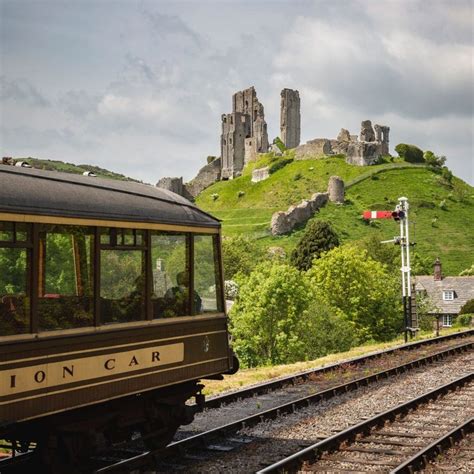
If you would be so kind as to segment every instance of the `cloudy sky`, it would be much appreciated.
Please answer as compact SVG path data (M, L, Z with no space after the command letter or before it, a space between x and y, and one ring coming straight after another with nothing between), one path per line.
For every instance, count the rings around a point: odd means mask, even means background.
M447 165L459 176L474 185L473 116L473 0L337 0L237 1L55 0L0 0L0 153L4 156L29 156L95 164L153 183L163 176L181 176L190 180L204 163L207 155L219 155L220 114L231 111L231 94L254 84L265 110L271 139L279 134L279 93L284 86L299 90L302 103L302 142L317 137L335 137L342 126L357 134L362 119L391 126L391 148L403 141L448 157Z

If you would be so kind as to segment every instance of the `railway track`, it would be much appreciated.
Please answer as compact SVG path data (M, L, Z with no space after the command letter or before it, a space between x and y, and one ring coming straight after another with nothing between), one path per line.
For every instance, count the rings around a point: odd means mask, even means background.
M154 466L160 472L167 472L179 470L189 471L194 463L205 463L207 459L220 454L238 450L243 447L251 446L255 441L255 437L246 435L245 430L269 420L275 420L285 415L292 414L302 409L315 405L382 380L433 364L439 363L445 358L473 348L473 342L465 342L420 358L413 359L406 363L390 367L343 383L336 384L325 390L314 392L309 395L292 399L287 402L263 411L259 411L243 418L191 436L171 444L164 450L152 452L145 452L128 459L123 459L120 450L116 454L116 458L121 459L117 462L110 463L114 455L102 460L110 464L96 470L97 473L114 472L128 472L148 466Z
M181 432L180 437L185 438L172 443L167 449L150 452L144 450L140 440L126 446L120 446L94 459L92 464L82 472L126 472L156 464L157 457L171 460L160 463L164 471L174 469L173 459L194 458L198 461L205 459L199 452L217 453L239 448L252 442L252 437L236 434L239 430L246 429L268 420L274 420L283 415L293 413L302 408L314 405L383 379L431 364L436 364L444 358L473 348L474 340L474 330L470 330L448 336L412 343L385 351L381 351L335 364L285 377L208 400L202 419L213 421L218 425L203 432ZM251 414L243 416L234 408L244 401L250 405ZM219 411L224 411L225 423L213 415ZM3 470L0 460L0 472L21 472L10 468ZM235 419L228 423L230 411ZM419 351L423 351L424 357L417 357ZM268 394L274 398L268 402Z
M353 426L331 437L314 444L264 469L260 470L258 474L285 472L360 472L375 470L394 474L411 473L424 468L430 459L441 453L444 447L451 446L456 438L463 437L474 430L474 374L470 373L438 388Z

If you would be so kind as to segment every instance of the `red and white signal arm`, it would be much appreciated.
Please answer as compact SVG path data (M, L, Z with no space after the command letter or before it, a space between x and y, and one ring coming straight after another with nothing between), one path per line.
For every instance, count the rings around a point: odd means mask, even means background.
M393 211L364 211L363 214L363 218L366 219L391 219L395 216L393 216Z

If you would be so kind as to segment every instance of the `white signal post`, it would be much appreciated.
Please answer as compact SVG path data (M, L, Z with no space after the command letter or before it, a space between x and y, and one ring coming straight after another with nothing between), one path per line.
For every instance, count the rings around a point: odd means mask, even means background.
M400 222L400 235L391 240L384 241L381 243L390 243L399 244L401 249L401 263L402 285L402 297L404 317L404 334L405 342L408 342L408 332L412 332L413 328L410 327L411 323L412 306L411 283L410 251L409 230L409 221L408 217L409 205L407 197L400 197L398 200L399 202L394 211L365 211L363 214L364 219L373 219L380 218L385 219L392 218Z
M410 255L409 226L408 212L409 208L408 198L404 197L401 197L395 211L399 211L400 233L401 261L402 285L403 309L404 313L404 321L405 329L404 334L406 343L408 339L408 331L412 329L409 327L411 318L412 307L411 292L411 278Z

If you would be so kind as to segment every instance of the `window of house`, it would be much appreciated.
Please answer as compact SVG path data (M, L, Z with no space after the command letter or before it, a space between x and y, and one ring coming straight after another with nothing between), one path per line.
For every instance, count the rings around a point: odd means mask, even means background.
M442 326L445 327L451 327L452 325L452 315L443 315L442 322Z
M454 291L452 290L444 290L443 293L443 300L446 301L450 301L454 300Z
M45 331L75 328L94 325L93 282L93 261L94 229L86 227L51 225L42 225L39 230L39 248L38 305L39 331Z

